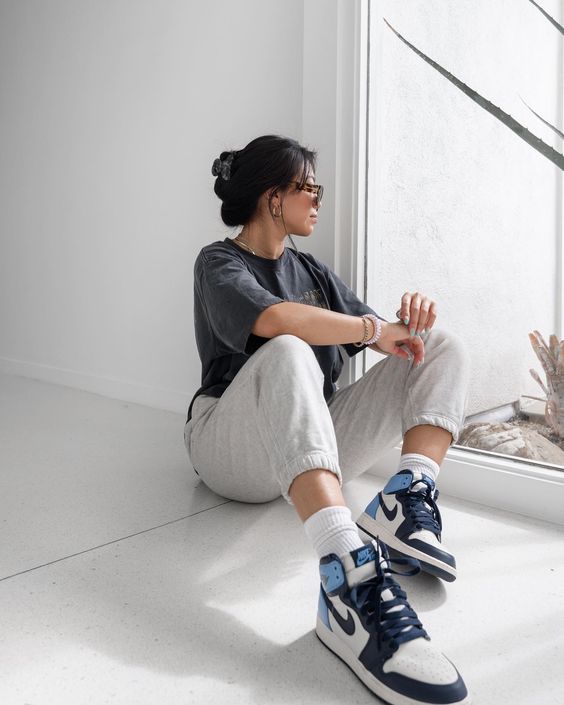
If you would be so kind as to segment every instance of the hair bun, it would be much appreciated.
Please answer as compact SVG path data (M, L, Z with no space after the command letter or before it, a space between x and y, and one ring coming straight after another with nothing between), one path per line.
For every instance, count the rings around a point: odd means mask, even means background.
M288 188L291 181L296 180L305 182L308 175L315 172L316 153L302 146L294 139L273 135L267 135L253 139L241 150L227 149L219 152L211 167L214 177L213 190L221 201L221 218L224 224L230 227L247 224L259 211L261 196L276 189L283 191Z
M217 177L221 176L226 181L230 179L231 175L231 166L234 156L232 151L225 159L217 158L214 161L212 167L212 175Z

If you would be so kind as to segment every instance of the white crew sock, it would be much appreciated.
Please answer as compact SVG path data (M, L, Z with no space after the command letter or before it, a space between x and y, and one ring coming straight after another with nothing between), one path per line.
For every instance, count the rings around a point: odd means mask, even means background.
M304 528L308 537L312 543L320 558L332 553L340 557L355 549L363 546L364 544L359 535L357 526L353 523L350 508L341 506L332 506L321 509L308 518L304 523Z
M401 455L398 473L408 469L416 472L420 472L432 478L435 483L441 467L432 459L421 454L413 453L409 453Z

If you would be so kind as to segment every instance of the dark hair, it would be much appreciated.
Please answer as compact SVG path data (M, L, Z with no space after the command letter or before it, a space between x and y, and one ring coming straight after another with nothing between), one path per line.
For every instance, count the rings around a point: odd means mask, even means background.
M224 151L214 162L212 173L217 176L214 187L214 193L222 200L221 217L224 223L229 226L244 225L255 215L260 196L271 188L273 191L286 189L292 181L296 180L301 184L305 183L310 171L315 169L317 153L302 146L294 139L273 135L267 135L256 138L240 151Z

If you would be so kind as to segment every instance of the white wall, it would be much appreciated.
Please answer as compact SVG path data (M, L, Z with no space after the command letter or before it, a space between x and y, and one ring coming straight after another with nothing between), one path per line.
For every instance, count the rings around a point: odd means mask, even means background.
M194 337L192 264L203 244L230 235L221 222L210 169L212 160L224 147L239 147L258 134L276 132L290 135L319 150L318 179L328 187L315 237L295 243L325 260L354 288L359 283L358 254L342 246L354 239L354 159L359 74L353 38L360 4L343 0L310 0L189 3L178 0L108 3L53 0L48 3L0 1L0 370L31 376L183 413L201 378ZM439 302L439 322L470 340L476 372L469 413L514 399L521 393L539 394L527 368L540 369L525 333L537 327L547 336L556 329L556 244L561 228L561 173L419 59L378 21L372 34L369 223L369 304L391 319L404 290L419 289ZM383 15L416 44L558 149L559 141L519 102L519 93L546 118L560 124L561 92L555 87L560 43L555 31L529 3L410 1L372 0L372 16ZM560 18L560 0L546 0L545 8ZM342 383L356 377L346 364ZM368 363L381 358L368 352Z
M0 369L184 413L194 391L200 386L200 364L194 339L192 266L197 252L205 244L228 235L219 217L219 202L213 193L212 161L224 147L238 148L257 135L274 132L302 138L303 0L256 0L193 2L182 0L129 0L118 2L51 0L47 3L24 0L18 2L0 1L0 325Z
M563 141L532 114L520 100L520 95L544 118L562 129L562 37L529 2L516 3L511 0L416 0L400 3L390 0L372 0L370 135L369 260L370 281L368 303L393 317L404 291L420 291L437 302L439 315L436 325L451 329L465 339L474 361L468 414L516 400L520 394L543 395L528 371L531 366L544 376L526 334L539 329L545 338L560 331L557 267L562 226L562 174L560 170L455 87L398 39L385 25L382 16L411 43L512 116L560 152ZM561 0L545 0L541 6L561 23L563 16Z

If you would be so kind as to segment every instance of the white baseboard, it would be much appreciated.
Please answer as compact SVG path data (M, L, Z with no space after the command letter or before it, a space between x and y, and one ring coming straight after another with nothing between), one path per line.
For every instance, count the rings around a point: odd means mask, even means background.
M143 405L158 409L186 415L190 398L187 394L168 389L144 385L113 378L90 375L86 373L54 367L37 363L33 363L5 358L0 358L0 372L7 374L29 378L82 390L106 397Z
M442 464L437 486L441 493L495 508L509 511L537 519L564 525L564 469L554 465L538 464L525 460L474 449L451 446ZM380 477L389 478L398 466L402 447L396 446L376 462L369 472Z

